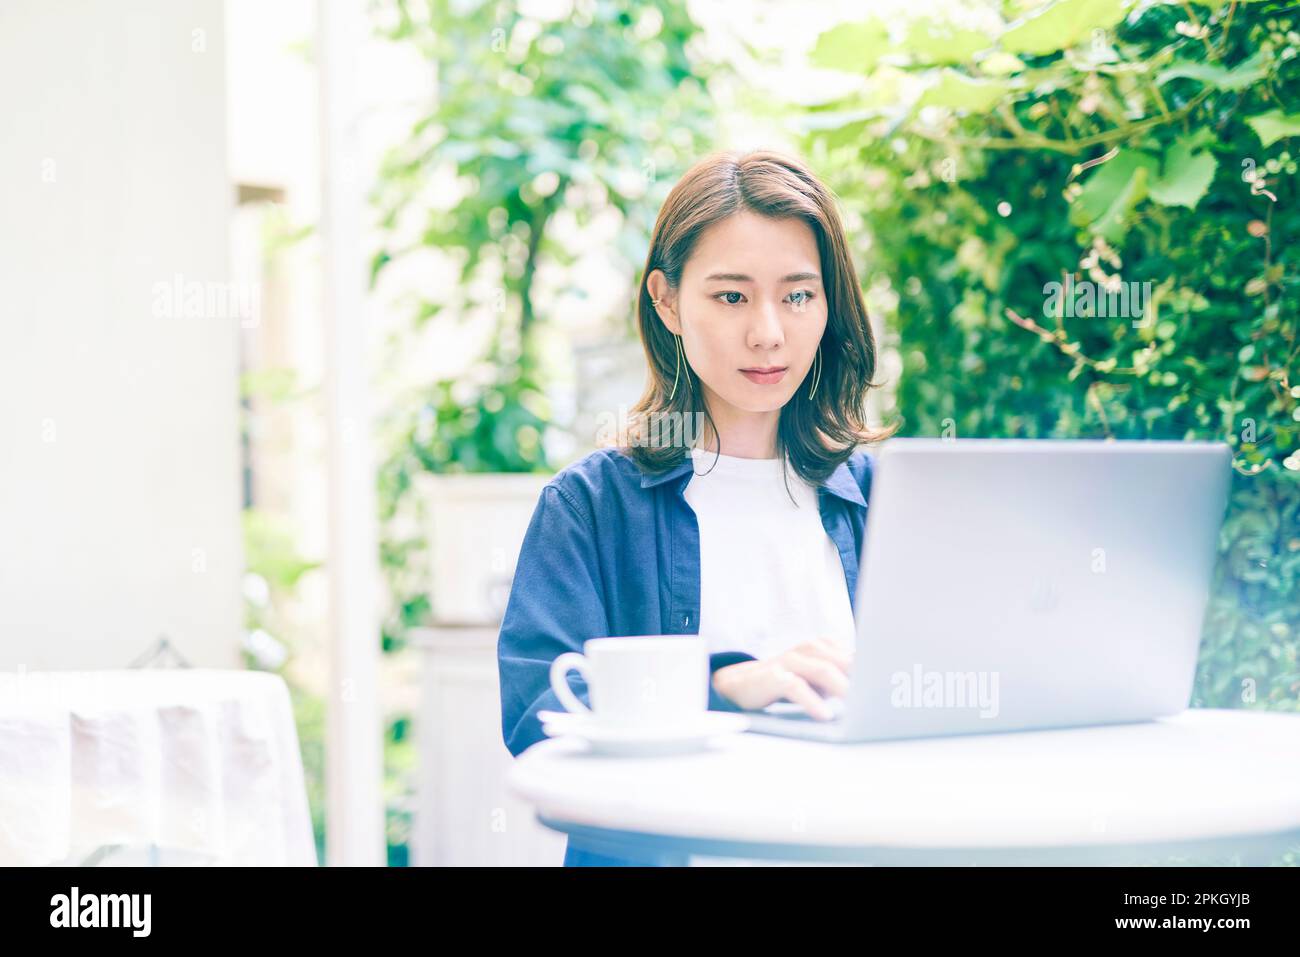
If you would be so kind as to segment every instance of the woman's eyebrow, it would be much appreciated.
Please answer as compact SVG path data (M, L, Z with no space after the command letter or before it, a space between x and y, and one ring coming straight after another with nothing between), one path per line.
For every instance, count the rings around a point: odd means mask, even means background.
M714 273L705 278L706 282L713 281L755 282L752 277L744 274L732 273ZM798 272L785 275L779 281L784 283L802 281L820 281L819 274L812 272Z

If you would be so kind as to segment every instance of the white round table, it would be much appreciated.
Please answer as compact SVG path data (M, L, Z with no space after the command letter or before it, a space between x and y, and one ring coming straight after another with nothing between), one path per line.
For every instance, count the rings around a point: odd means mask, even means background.
M580 738L564 737L541 741L516 758L508 780L510 789L533 805L542 824L567 834L576 848L663 864L716 863L723 859L890 864L1128 864L1228 858L1239 863L1266 863L1278 853L1300 845L1300 714L1194 709L1166 719L1120 725L849 744L819 743L747 732L715 740L706 751L660 758L596 755Z
M0 672L0 865L72 864L101 859L110 849L149 850L152 862L221 865L315 865L317 860L296 729L287 687L278 674L206 668L67 672Z

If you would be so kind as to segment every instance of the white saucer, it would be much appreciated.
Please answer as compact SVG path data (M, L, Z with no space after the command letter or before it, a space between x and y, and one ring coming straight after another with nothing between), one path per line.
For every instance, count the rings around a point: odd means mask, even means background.
M572 735L585 739L594 751L613 754L636 755L679 753L700 750L710 738L745 731L750 723L748 716L732 712L709 711L686 723L663 727L623 728L604 724L586 714L543 710L537 713L548 736Z

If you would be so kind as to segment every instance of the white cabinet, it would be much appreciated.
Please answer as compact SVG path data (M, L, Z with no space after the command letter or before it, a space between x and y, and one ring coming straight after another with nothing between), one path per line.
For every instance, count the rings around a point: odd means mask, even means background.
M437 474L421 473L414 484L421 499L429 506L433 580L431 584L433 620L440 626L489 625L499 622L504 613L517 560L527 527L547 482L553 477L549 474L505 473Z
M564 858L565 837L538 824L530 806L506 792L505 779L513 757L503 744L496 646L499 629L495 626L419 629L411 635L422 656L422 690L415 734L420 757L419 785L412 855L415 866L561 866Z

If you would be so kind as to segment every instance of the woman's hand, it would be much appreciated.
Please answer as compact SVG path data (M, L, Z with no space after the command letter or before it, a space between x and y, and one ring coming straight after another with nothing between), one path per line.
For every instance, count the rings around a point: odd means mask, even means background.
M784 698L800 705L813 717L823 721L834 717L821 695L844 697L848 688L848 672L852 662L852 653L841 646L825 639L815 639L798 645L777 656L759 660L742 662L720 668L712 674L712 685L716 691L743 709L755 711Z

